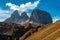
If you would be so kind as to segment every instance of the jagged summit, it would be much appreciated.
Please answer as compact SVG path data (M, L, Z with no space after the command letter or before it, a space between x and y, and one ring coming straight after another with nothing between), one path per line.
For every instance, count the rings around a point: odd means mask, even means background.
M19 24L23 23L28 20L29 17L28 17L26 12L24 12L20 15L22 16L20 16L17 10L16 10L10 15L12 16L4 21L5 22L9 22Z
M4 21L5 22L17 23L18 21L19 19L20 21L21 16L19 15L17 10L15 11L10 15L12 16Z
M20 16L17 10L15 10L11 15L11 17L17 18L21 17Z
M21 18L18 23L20 22L22 24L26 22L27 22L27 21L29 18L26 12L24 12L21 14Z
M26 12L23 12L21 15L22 19L26 19L27 20L29 18Z
M26 16L27 15L26 12L24 12L20 15L22 16Z

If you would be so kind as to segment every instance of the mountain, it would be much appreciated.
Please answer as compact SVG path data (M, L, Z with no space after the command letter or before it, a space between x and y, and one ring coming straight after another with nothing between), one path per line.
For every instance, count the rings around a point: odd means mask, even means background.
M17 10L13 12L14 13L10 15L12 16L4 21L5 22L17 23L21 18L21 16L19 15Z
M29 19L30 23L44 24L47 24L52 23L52 19L50 14L48 12L37 9L34 9L30 17L30 21Z
M52 23L52 19L50 14L48 12L37 9L35 9L32 11L32 15L31 13L30 19L28 16L26 12L24 12L20 15L22 16L20 16L17 10L13 12L13 13L10 18L6 19L5 22L9 22L18 24L22 24L26 22L32 23L35 24L47 24Z
M18 21L21 23L27 22L29 18L26 12L23 12L21 15L21 19Z
M21 17L19 14L17 10L15 11L14 11L10 18L7 19L3 22L9 22L13 23L20 24L28 20L29 18L26 13L27 12L23 12L21 15Z

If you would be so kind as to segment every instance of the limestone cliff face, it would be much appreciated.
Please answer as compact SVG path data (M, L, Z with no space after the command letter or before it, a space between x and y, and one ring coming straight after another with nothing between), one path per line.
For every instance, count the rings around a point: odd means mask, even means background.
M52 23L52 19L49 13L48 12L37 9L35 9L35 11L34 9L32 13L29 21L32 23L43 24L47 24Z

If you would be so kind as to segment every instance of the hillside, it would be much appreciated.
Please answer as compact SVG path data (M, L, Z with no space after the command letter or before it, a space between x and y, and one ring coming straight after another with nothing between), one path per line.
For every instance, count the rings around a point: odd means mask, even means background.
M40 24L32 24L28 22L23 24L7 23L1 22L0 23L0 39L2 40L6 40L4 39L8 40L11 40L12 37L12 40L60 40L60 20L54 23L44 25ZM7 37L7 38L6 39L6 37ZM10 39L8 39L8 38L9 38Z
M42 30L41 28L36 32L32 34L30 34L32 35L25 39L26 40L60 40L60 21L58 21L52 24L46 25ZM21 36L23 37L19 39L23 39L24 36Z

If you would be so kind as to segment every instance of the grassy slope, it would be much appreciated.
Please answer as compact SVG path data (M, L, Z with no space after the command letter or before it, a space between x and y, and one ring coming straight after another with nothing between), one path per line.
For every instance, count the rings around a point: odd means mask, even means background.
M53 40L55 40L58 36L59 38L60 30L60 21L56 22L56 23L46 26L47 27L43 29L38 31L39 32L37 32L33 34L25 40L52 40L53 37ZM54 34L54 35L53 36L53 34Z

